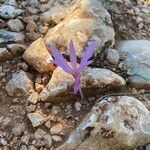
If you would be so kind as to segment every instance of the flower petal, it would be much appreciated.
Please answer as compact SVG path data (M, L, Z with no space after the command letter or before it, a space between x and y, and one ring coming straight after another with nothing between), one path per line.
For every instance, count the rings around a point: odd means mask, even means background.
M56 47L55 45L52 45L50 48L52 55L53 56L55 60L53 62L57 65L61 67L64 71L70 74L72 74L72 70L70 66L68 65L66 60Z
M77 71L81 72L83 70L94 61L90 60L88 61L77 69L79 70Z
M75 51L75 49L72 39L70 42L69 48L70 54L70 58L71 64L74 70L77 68L77 59Z
M82 58L81 61L79 68L79 70L83 70L80 68L85 68L82 66L86 66L85 65L90 58L93 54L95 50L97 45L95 40L94 42L93 42L89 45L84 53Z

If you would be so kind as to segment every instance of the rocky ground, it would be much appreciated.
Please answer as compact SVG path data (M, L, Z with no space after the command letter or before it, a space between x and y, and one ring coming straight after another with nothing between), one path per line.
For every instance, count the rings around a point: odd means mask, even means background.
M150 47L150 0L64 0L0 0L0 150L83 150L87 149L92 150L119 150L123 149L146 150L150 150ZM98 42L98 47L92 59L93 64L85 69L81 78L81 85L84 95L84 100L81 100L79 95L74 95L72 88L74 80L71 75L67 74L60 68L48 62L48 58L52 57L48 50L48 45L54 42L68 61L68 45L72 38L76 48L76 52L79 60L81 59L88 42L94 40Z

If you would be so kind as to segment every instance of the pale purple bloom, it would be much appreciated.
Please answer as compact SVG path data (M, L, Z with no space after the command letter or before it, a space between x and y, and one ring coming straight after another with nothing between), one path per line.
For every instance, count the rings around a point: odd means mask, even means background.
M83 95L80 85L81 72L89 65L93 62L90 60L89 60L92 56L97 45L95 41L90 44L89 45L84 53L79 66L77 64L77 57L75 51L74 45L72 40L71 39L69 47L70 55L71 66L69 66L66 60L56 47L55 45L51 45L50 48L52 55L54 58L53 63L59 66L66 72L70 74L74 77L75 80L73 88L74 90L74 94L77 94L78 90L80 93L82 99L83 97Z

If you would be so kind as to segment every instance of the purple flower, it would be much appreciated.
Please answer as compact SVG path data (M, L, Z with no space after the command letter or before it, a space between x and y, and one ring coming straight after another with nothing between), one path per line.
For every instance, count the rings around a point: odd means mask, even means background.
M95 49L97 45L95 41L90 44L89 45L84 53L79 66L77 64L77 57L75 52L75 48L72 40L71 39L69 47L70 55L71 66L69 66L66 60L56 47L55 45L51 45L50 48L52 55L54 58L53 63L59 66L66 72L70 74L74 77L75 80L73 88L74 90L74 94L77 94L79 90L81 97L82 99L83 97L83 95L80 85L81 72L89 65L93 62L90 60L89 60L93 54Z

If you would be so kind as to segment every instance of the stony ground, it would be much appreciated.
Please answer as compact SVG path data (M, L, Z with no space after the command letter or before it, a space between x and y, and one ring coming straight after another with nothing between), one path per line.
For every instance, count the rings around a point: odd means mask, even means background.
M121 93L116 95L120 96L127 95L135 97L145 105L148 110L150 110L150 94L149 87L143 87L139 90L133 87L127 85L120 89L111 88L100 90L96 93L92 92L84 91L86 96L84 100L80 101L80 95L74 96L73 100L69 97L65 96L66 101L60 99L58 102L54 103L46 101L40 101L38 96L49 82L53 74L52 73L39 73L32 65L27 63L22 57L22 55L32 42L45 36L48 30L56 26L62 17L44 21L44 14L41 18L41 14L49 10L49 7L53 7L53 0L32 0L34 1L26 0L25 1L19 0L18 1L12 0L8 1L4 0L0 0L0 150L54 150L65 142L70 134L79 124L91 109L97 102L101 96L113 93ZM121 40L136 39L145 39L149 40L150 34L150 17L149 13L150 5L150 0L116 0L114 1L104 1L104 5L110 14L114 26L116 43ZM117 63L120 56L110 49L111 52L107 51L107 45L95 59L94 57L94 62L91 67L100 67L108 69L123 77L127 82L129 75L128 70L125 69L123 63ZM149 150L149 145L143 145L135 149L143 150L144 149ZM1 8L5 5L9 6L9 8L3 9ZM13 77L15 73L20 73L19 76ZM63 1L59 1L61 5L65 5ZM111 53L115 53L115 58L112 57ZM13 36L9 33L6 31L13 32ZM12 12L6 12L12 8ZM11 89L12 85L16 89ZM88 93L95 93L92 95Z

